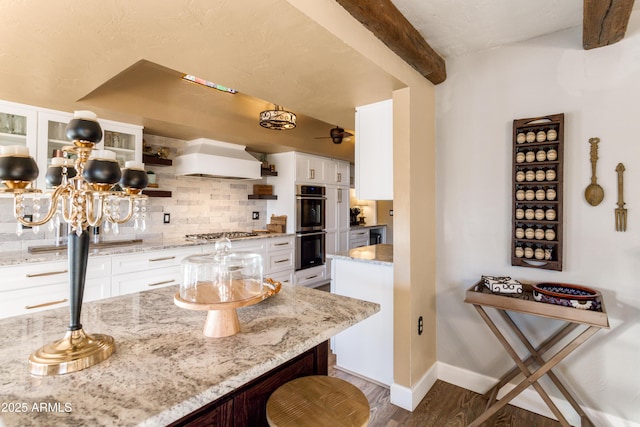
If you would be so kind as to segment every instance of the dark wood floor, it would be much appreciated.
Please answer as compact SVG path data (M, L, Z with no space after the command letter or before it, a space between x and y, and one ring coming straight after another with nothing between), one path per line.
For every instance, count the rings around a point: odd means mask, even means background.
M438 380L412 413L389 403L389 389L335 369L335 356L329 355L329 375L345 379L360 388L368 398L372 410L370 423L370 427L412 427L428 427L432 426L443 427L466 426L480 415L484 410L486 402L482 395L473 392L442 381ZM560 426L559 422L510 405L509 404L483 425L483 427L551 427Z

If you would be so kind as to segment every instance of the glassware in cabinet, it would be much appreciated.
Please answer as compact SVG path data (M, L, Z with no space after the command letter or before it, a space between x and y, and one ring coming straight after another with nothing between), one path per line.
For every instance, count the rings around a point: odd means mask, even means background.
M0 146L8 146L17 145L26 146L29 150L32 156L36 156L37 146L37 114L35 110L29 109L22 105L4 101L0 101Z

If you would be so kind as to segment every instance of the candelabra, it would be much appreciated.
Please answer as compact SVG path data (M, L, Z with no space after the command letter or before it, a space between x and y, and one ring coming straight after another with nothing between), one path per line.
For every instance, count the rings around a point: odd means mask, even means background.
M72 165L65 159L55 160L47 170L46 181L54 189L51 193L32 188L32 182L39 176L37 164L24 146L3 147L0 156L0 180L7 187L0 191L14 194L14 212L20 232L22 225L37 228L47 223L53 223L57 228L64 221L68 228L68 241L67 245L70 288L70 322L64 338L42 346L29 357L29 372L36 375L53 375L69 373L90 367L108 358L115 350L115 341L110 335L85 333L80 320L90 242L89 227L110 226L114 233L118 234L118 226L134 218L136 228L145 229L145 208L146 196L140 194L148 182L143 163L127 162L125 168L121 170L114 153L103 150L94 150L95 144L102 140L102 131L95 114L89 111L77 111L66 128L66 135L73 145L63 147L63 152L76 158ZM25 213L28 207L33 211L31 220ZM126 204L126 213L122 215L122 204ZM44 204L47 213L41 213ZM118 183L122 190L116 190Z

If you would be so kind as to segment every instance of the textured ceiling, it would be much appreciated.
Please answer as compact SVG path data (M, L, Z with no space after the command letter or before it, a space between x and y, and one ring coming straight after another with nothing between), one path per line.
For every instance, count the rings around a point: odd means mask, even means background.
M530 39L569 28L582 25L583 0L431 0L427 1L409 0L391 0L394 4L421 34L428 40L429 44L445 58L453 57ZM582 39L575 39L575 49L582 49ZM640 9L640 2L634 4L634 10Z

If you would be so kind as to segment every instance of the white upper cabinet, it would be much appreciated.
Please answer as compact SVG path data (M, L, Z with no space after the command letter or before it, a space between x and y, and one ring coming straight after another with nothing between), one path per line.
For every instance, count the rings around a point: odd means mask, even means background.
M72 144L66 137L65 131L68 123L73 117L73 113L60 112L49 110L38 111L38 135L37 139L38 153L37 160L40 171L38 182L38 188L45 188L44 173L55 151ZM103 140L96 144L96 148L103 148L116 152L116 158L123 168L126 161L131 160L142 161L142 136L143 130L141 126L125 124L106 120L98 119L103 131Z
M350 166L349 162L344 161L334 160L330 165L331 173L328 178L330 182L329 183L338 185L343 186L350 186Z
M393 200L393 107L392 100L386 100L377 103L356 107L355 176L355 187L357 199L365 200Z
M28 147L31 155L35 158L37 147L37 114L35 110L31 110L20 105L8 102L0 101L0 146L22 145Z
M326 160L323 158L311 155L296 153L295 157L296 159L296 182L321 183L326 183L327 164Z
M350 169L349 162L318 156L300 153L295 153L295 161L296 167L295 182L300 183L327 184L343 185L348 186L350 177Z

